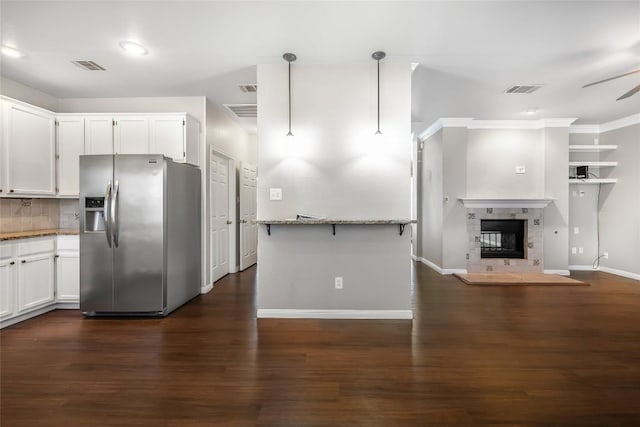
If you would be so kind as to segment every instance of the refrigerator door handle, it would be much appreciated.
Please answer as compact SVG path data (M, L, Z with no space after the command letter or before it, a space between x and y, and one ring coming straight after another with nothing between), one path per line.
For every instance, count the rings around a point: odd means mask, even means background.
M118 207L119 201L118 197L119 189L119 184L117 179L114 184L113 197L111 204L111 219L113 223L113 232L112 230L113 238L113 243L116 248L119 246L119 228Z
M111 208L110 206L112 201L111 196L112 185L111 181L109 181L105 190L105 200L103 209L103 213L105 221L105 233L109 248L113 247L112 246L111 225L110 212Z

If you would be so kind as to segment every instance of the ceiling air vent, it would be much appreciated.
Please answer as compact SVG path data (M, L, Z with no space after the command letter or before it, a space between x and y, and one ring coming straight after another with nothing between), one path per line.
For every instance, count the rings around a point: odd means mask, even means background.
M514 85L506 89L504 93L509 94L528 94L532 93L536 91L542 87L542 85L536 84L523 84L521 85Z
M240 90L245 93L256 93L257 91L257 84L245 84L239 86Z
M229 110L235 115L240 118L257 118L257 104L223 104Z
M88 71L103 71L107 70L93 61L79 60L75 61L71 61L72 63L81 68Z

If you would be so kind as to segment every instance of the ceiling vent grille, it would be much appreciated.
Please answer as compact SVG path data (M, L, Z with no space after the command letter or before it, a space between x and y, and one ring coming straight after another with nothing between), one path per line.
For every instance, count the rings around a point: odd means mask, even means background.
M528 94L532 93L536 91L543 86L539 84L523 84L521 85L514 85L506 89L504 93L509 94Z
M75 61L71 61L72 63L81 68L88 71L105 71L106 69L93 61L79 60Z
M240 118L257 118L257 104L225 104L224 106L229 110L235 115Z
M240 90L245 93L256 93L257 91L257 84L245 84L239 86Z

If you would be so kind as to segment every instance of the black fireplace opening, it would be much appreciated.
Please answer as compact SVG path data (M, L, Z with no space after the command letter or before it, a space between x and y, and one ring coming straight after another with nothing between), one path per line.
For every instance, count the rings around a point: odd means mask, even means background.
M525 241L526 220L502 219L496 220L481 220L481 234L480 238L481 248L481 258L500 258L525 259Z

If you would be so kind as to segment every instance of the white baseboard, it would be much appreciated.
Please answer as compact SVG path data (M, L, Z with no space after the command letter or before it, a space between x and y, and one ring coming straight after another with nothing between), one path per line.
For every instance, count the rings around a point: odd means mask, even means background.
M542 272L544 272L544 274L555 274L564 276L568 276L570 275L570 271L569 270L557 269L546 269Z
M428 259L416 257L414 260L419 261L428 266L428 267L442 275L463 274L467 274L467 269L444 269L439 266L431 261L427 260Z
M629 272L622 270L610 268L608 267L600 266L599 270L608 273L613 274L624 277L640 281L640 274Z
M594 269L592 265L569 265L569 270L580 271L598 271L598 269Z
M465 269L442 269L442 273L440 273L444 275L461 274L466 274L469 272Z
M413 315L412 310L355 310L323 309L315 310L309 309L257 309L257 318L308 318L331 319L412 319Z
M201 288L201 294L205 294L209 292L213 289L213 284L209 284Z
M439 274L443 274L442 268L440 267L436 264L422 257L421 257L417 259L422 263L426 265L433 270L439 273Z

